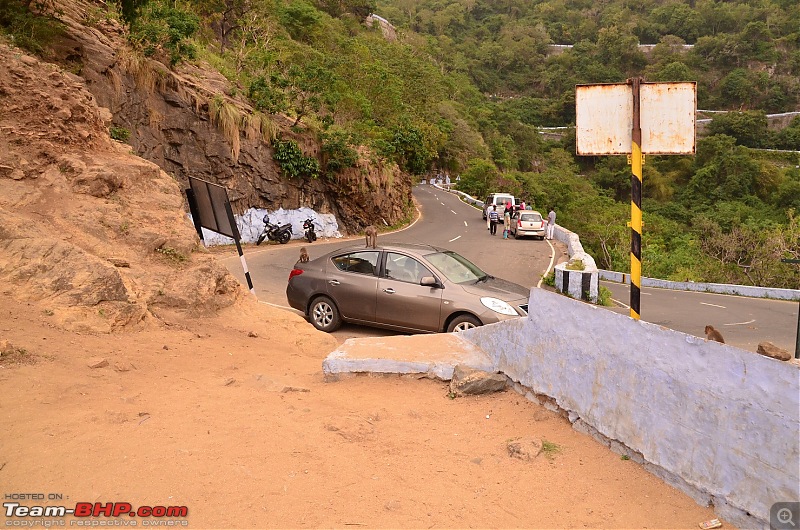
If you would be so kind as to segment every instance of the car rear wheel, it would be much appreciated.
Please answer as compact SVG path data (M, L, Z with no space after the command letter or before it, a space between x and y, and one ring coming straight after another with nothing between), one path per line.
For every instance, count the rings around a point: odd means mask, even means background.
M481 322L475 317L471 315L460 315L452 320L448 326L447 332L459 332L481 326Z
M338 310L333 302L328 297L322 296L313 301L309 311L309 317L313 326L319 330L326 332L332 332L339 328L341 324L341 319Z

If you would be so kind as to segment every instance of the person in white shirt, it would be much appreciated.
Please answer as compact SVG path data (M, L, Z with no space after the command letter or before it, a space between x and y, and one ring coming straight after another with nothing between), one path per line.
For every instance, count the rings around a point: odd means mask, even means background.
M546 231L546 235L547 239L551 240L553 239L555 223L556 219L556 214L552 206L548 215L548 223Z

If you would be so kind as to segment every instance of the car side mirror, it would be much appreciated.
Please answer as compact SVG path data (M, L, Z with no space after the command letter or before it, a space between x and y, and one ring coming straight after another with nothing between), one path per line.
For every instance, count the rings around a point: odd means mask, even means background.
M420 281L420 285L424 286L437 287L437 288L441 287L441 286L434 276L426 276L422 277Z

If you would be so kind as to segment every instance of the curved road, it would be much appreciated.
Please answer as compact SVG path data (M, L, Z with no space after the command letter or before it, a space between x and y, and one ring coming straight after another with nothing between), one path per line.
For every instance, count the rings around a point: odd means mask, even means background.
M419 205L421 217L408 228L379 236L379 242L422 242L453 250L465 256L489 273L526 286L536 286L542 275L555 263L567 260L566 249L562 242L550 241L502 239L501 231L494 237L490 236L479 210L461 201L454 195L423 184L414 188L414 196ZM754 352L759 342L769 341L793 353L799 303L795 302L649 288L642 288L641 313L643 320L704 338L704 328L707 323L720 330L728 344ZM298 258L300 246L306 246L312 259L340 247L364 240L360 236L309 243L293 241L286 245L247 246L244 251L259 301L289 309L285 297L285 290L289 272ZM336 334L338 340L359 336L394 335L398 333L345 324ZM628 286L607 282L601 283L612 291L612 298L621 305L608 309L628 316ZM221 259L229 270L245 285L245 278L237 255Z
M750 351L756 351L759 342L768 341L794 354L799 303L795 301L774 300L737 296L644 287L641 292L640 307L642 320L703 338L705 325L711 325L721 332L727 344ZM610 309L626 315L630 315L628 305L630 296L628 285L605 281L600 284L612 290L612 298L621 305Z
M414 187L414 196L418 203L421 216L406 229L379 235L378 242L426 243L455 251L463 255L490 274L527 286L536 286L545 272L554 264L567 259L565 246L561 243L528 239L503 239L501 226L496 236L490 236L479 210L459 200L457 196L424 184ZM244 252L255 290L260 301L288 309L285 292L289 273L298 259L300 246L306 246L311 260L338 248L363 241L363 237L322 240L309 244L304 241L293 241L285 245L272 244L259 246L245 246ZM334 334L339 341L358 336L397 335L396 332L351 325L345 325ZM246 286L246 282L238 256L233 255L222 259L227 268Z

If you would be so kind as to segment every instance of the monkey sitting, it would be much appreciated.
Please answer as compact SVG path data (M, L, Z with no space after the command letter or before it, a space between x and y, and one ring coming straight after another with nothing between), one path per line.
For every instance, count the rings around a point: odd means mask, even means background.
M306 247L301 247L300 252L300 256L299 261L304 263L309 261L309 255L308 255Z
M716 341L722 343L726 343L721 333L712 326L707 324L705 327L706 341L711 340Z
M377 246L377 236L378 232L376 227L374 225L370 225L365 228L366 247L375 249Z

